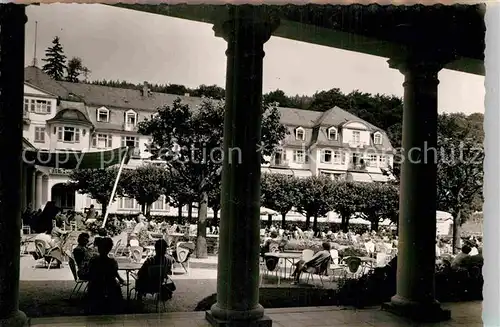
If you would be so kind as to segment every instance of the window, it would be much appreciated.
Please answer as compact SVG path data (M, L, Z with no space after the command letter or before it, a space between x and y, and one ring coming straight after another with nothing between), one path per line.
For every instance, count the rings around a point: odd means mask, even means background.
M356 165L358 165L362 163L361 155L358 153L353 153L351 156L351 164Z
M165 196L161 196L159 199L152 204L152 210L168 210L168 204L166 200Z
M297 140L305 140L305 132L303 128L300 127L296 129L295 134L297 135L295 135Z
M295 150L293 156L293 161L296 163L307 163L308 161L308 156L305 152L304 150Z
M93 136L92 141L92 147L100 149L112 148L112 136L108 134L97 134Z
M24 101L24 111L27 112L32 112L40 114L50 114L51 112L51 100L33 99L29 98L25 98Z
M122 197L120 199L119 208L122 209L130 209L128 210L140 209L140 207L136 200L134 198Z
M132 127L135 126L137 121L136 120L137 116L135 112L131 111L130 111L125 114L125 125L128 126Z
M382 135L378 132L374 134L374 144L378 145L382 144Z
M100 122L109 122L109 110L103 107L104 108L99 108L97 111L97 121Z
M360 143L360 131L352 131L352 143L356 143L354 144Z
M79 143L80 141L80 131L78 128L70 127L58 127L58 141L66 142Z
M332 127L328 129L328 139L331 140L337 140L337 132L336 128Z
M45 127L35 127L35 129L34 142L38 142L43 143L45 142Z
M386 166L388 163L388 158L385 156L381 155L379 158L380 165L382 166Z
M332 161L332 151L330 150L323 150L322 153L322 162L325 163L331 163Z
M280 150L279 150L275 152L273 156L273 164L276 165L282 165L286 164L286 154L284 151Z
M134 147L133 154L131 155L135 156L139 156L140 154L139 142L139 138L138 137L130 136L122 136L121 142L121 146L124 147Z
M373 154L371 155L369 155L368 159L370 166L375 166L373 167L377 166L378 158L378 156Z
M337 151L334 151L333 154L333 163L338 164L342 163L344 160L343 161L343 156L341 152Z

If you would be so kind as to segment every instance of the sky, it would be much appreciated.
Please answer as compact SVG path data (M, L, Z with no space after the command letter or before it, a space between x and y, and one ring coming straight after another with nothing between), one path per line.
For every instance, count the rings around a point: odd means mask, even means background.
M67 57L79 56L91 71L90 79L124 80L136 83L183 84L188 87L196 87L202 84L210 85L214 84L224 87L226 66L226 42L221 38L214 37L213 25L96 4L51 4L27 7L25 65L31 65L34 56L35 22L38 22L37 43L37 55L39 67L43 64L44 52L55 36L59 36ZM276 37L272 37L265 45L263 92L280 89L289 95L312 95L317 91L326 90L336 87L346 93L357 90L374 94L378 93L399 96L403 95L403 75L398 71L388 67L387 58L373 56ZM484 113L484 77L443 69L438 76L440 80L438 102L439 112Z

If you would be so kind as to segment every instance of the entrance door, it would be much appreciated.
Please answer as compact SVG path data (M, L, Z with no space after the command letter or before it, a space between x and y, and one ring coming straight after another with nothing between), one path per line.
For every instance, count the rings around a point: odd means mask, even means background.
M57 184L52 187L52 201L54 201L55 205L63 210L75 210L75 191L70 188L64 184Z

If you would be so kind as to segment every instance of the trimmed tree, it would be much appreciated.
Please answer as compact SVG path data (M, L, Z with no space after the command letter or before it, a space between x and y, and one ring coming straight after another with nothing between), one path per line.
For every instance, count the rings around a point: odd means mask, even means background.
M361 196L363 200L360 204L359 209L371 223L371 231L378 231L379 223L384 219L389 219L396 224L398 218L399 204L399 191L398 187L392 184L380 183L375 182L373 183L369 183L359 184L358 187Z
M437 171L437 209L448 212L453 216L453 251L455 252L459 245L460 231L460 227L466 220L464 213L468 212L475 203L482 192L483 184L483 165L484 153L482 147L473 140L469 139L464 139L438 138L438 147L440 150Z
M66 69L66 57L58 36L55 36L52 42L52 46L47 48L45 52L46 58L42 59L42 61L47 62L43 65L42 69L44 72L54 79L60 81L64 79L64 73Z
M325 176L313 176L308 178L298 179L297 184L299 190L298 199L296 206L297 211L304 215L306 218L306 229L309 228L311 216L313 218L313 230L317 231L317 218L325 216L328 212L332 210L333 190L333 183L331 179Z
M298 202L299 198L299 183L297 178L292 176L279 174L263 174L261 180L261 202L263 206L276 211L280 213L282 217L282 227L284 230L286 223L286 216Z
M118 169L114 167L103 169L91 169L73 170L69 177L70 179L68 185L81 194L86 194L99 203L102 207L102 215L105 215L109 204L113 187L118 173ZM123 196L123 190L119 182L115 197L112 202L114 202L118 196Z
M162 194L168 196L169 192L167 188L167 181L168 179L166 170L162 167L151 164L140 166L135 169L126 170L123 175L122 183L123 193L130 197L135 199L141 206L142 212L149 216L152 204L159 199Z
M362 189L359 183L347 181L335 181L332 188L332 208L335 212L341 216L341 228L344 233L348 231L349 220L351 216L360 211L361 206L364 199L362 197Z
M222 166L222 150L224 115L224 102L206 98L199 106L196 111L190 109L188 105L182 104L180 99L176 99L172 106L165 106L158 109L158 114L139 123L139 133L146 135L151 135L153 139L150 150L154 158L167 160L167 167L175 177L173 178L186 186L196 194L198 205L198 231L196 251L196 256L202 258L207 256L206 239L206 222L209 196L208 195L211 190L220 188L220 177ZM279 113L277 109L272 107L266 107L263 115L261 152L263 156L270 155L285 135L287 129L279 123Z

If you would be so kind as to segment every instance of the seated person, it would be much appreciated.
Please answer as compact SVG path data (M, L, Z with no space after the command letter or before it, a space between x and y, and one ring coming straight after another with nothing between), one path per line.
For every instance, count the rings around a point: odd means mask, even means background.
M162 239L155 241L155 255L146 259L146 260L138 272L136 284L137 298L141 302L144 294L156 292L158 291L158 285L161 285L161 295L163 298L170 299L173 291L163 288L168 275L172 275L172 268L174 260L171 256L167 254L167 242ZM149 268L154 267L162 267L161 272L162 276L153 276L154 272Z
M471 252L471 248L467 245L463 245L460 253L456 255L451 264L451 268L453 269L457 269L461 267L462 267L464 259L468 257L470 252Z
M78 269L77 274L78 272L78 277L82 280L88 280L88 273L89 263L92 258L98 254L88 247L90 239L89 233L81 233L78 237L78 244L73 250L73 255Z
M266 239L264 243L261 247L261 256L264 256L265 253L271 252L270 246L274 243L279 244L280 242L280 240L278 236L278 232L276 231L272 231L270 235L270 238Z
M45 232L37 234L33 240L36 242L37 240L42 242L45 246L45 255L54 259L56 263L56 268L60 268L62 264L63 251L62 250L62 243L60 239L56 239L52 237L52 229ZM35 259L41 259L40 257Z
M301 260L296 263L296 268L291 277L295 277L295 281L291 284L298 284L302 272L319 273L321 268L325 268L324 265L330 264L331 256L330 252L331 246L329 242L323 242L322 244L323 250L319 251L308 261Z
M112 238L104 237L97 242L98 252L99 254L90 260L88 270L88 297L91 307L91 311L101 311L107 309L112 309L114 305L120 305L123 299L120 285L124 285L126 284L122 277L118 274L118 265L115 259L108 256L113 246Z

